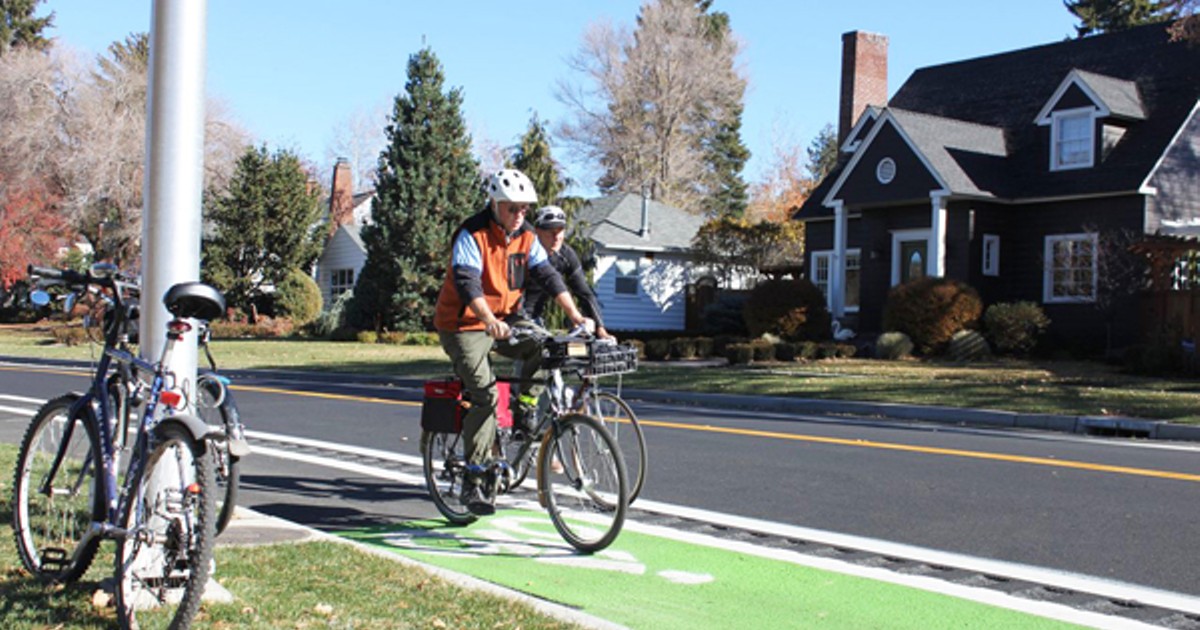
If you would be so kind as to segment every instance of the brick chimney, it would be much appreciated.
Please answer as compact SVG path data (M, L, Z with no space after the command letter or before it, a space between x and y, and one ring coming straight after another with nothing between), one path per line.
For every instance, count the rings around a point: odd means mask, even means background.
M338 158L333 170L333 179L331 188L330 205L331 228L349 223L353 220L352 213L352 205L353 189L351 167L349 161L345 158Z
M839 111L838 144L842 144L865 109L869 106L884 107L887 103L887 56L888 38L883 35L859 31L843 33L842 68Z

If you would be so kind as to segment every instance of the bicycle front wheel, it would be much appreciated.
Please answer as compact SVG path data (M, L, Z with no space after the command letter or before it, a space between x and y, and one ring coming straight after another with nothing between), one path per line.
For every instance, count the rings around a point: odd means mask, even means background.
M628 490L625 464L616 443L599 421L588 415L570 414L559 419L547 436L539 452L538 477L539 499L547 509L554 526L566 541L581 552L590 553L606 548L617 538L623 525L628 501Z
M168 422L157 429L159 434L126 499L122 525L128 533L118 541L115 566L117 618L122 628L187 628L197 614L210 572L215 540L214 478L211 458L206 451L206 446L180 424Z
M589 399L588 413L601 420L605 428L615 440L623 456L629 481L629 503L632 504L640 494L645 480L647 461L645 442L642 430L634 412L624 400L612 393L605 391L601 391Z
M461 434L456 434L422 431L420 446L422 457L424 478L431 497L439 512L451 523L457 525L467 525L478 519L461 502L467 463Z
M208 451L213 460L217 517L216 532L218 536L225 530L235 511L240 477L240 459L229 452L228 439L232 439L241 424L226 387L218 380L201 376L198 383L197 410L201 418L209 425L223 427L227 440L208 443Z
M87 535L93 521L102 519L105 512L104 478L99 464L103 461L98 428L89 416L71 417L70 410L79 396L68 395L49 400L38 410L30 424L20 446L13 484L13 527L19 556L29 572L44 580L66 582L78 579L90 566L100 542L100 537ZM56 469L52 470L60 451L63 455Z

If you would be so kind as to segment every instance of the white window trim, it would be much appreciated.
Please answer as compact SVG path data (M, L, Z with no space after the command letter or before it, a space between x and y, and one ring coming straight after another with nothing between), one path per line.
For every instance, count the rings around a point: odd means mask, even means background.
M1098 289L1098 236L1094 233L1075 233L1072 234L1045 235L1043 274L1043 302L1047 304L1071 304L1094 303ZM1092 297L1068 296L1053 296L1053 245L1060 241L1077 241L1086 239L1092 242Z
M641 279L643 270L642 257L618 257L614 260L613 267L614 274L613 287L613 293L614 297L622 299L636 299L640 297L641 293ZM632 293L626 292L622 292L618 290L618 280L624 278L632 278L635 282L635 289ZM634 263L634 272L630 274L623 273L620 267L620 263L630 261Z
M900 246L901 242L924 240L928 243L931 233L931 229L925 228L919 229L898 230L892 231L892 245L891 286L897 286L900 282L901 257ZM929 253L927 247L926 256Z
M1000 248L1000 235L990 234L983 235L982 263L982 267L981 271L984 276L999 276Z
M1073 170L1093 167L1095 159L1096 133L1096 124L1097 110L1093 107L1087 107L1077 108L1052 112L1051 117L1049 150L1050 170L1055 171ZM1088 118L1088 131L1087 158L1084 162L1069 164L1059 164L1058 137L1059 126L1062 120L1070 118L1084 117Z
M820 257L829 259L831 277L832 275L832 259L834 250L815 250L811 252L811 258L810 267L815 275L817 267L817 261ZM860 248L852 248L846 250L846 256L855 255L859 257L860 291L861 289L862 257ZM855 313L859 312L859 305L845 305L844 310L848 313ZM825 296L828 308L832 309L832 296L830 292L826 291ZM816 282L814 278L810 278L815 286L821 287ZM826 285L830 284L830 280L826 279Z

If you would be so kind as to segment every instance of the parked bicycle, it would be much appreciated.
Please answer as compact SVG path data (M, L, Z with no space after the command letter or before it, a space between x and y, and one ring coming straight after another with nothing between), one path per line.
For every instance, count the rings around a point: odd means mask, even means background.
M30 267L30 276L64 284L75 295L91 290L100 292L108 302L110 315L105 317L105 348L98 362L90 388L81 395L68 395L48 401L34 417L21 443L14 480L13 521L15 538L22 562L31 573L45 580L68 581L78 579L91 565L102 539L115 539L117 546L114 567L117 617L121 627L159 626L186 627L198 611L213 556L215 528L213 460L208 453L212 440L223 438L196 416L172 411L183 406L189 385L169 370L172 351L192 326L188 319L209 320L223 315L224 301L219 292L198 282L176 284L162 298L173 317L167 326L166 343L158 363L145 362L122 347L121 336L128 333L135 306L129 296L132 282L110 265L99 264L86 273ZM114 407L111 375L140 372L152 375L146 389L137 393L145 399L125 469L119 468L122 420Z
M224 532L235 511L240 479L240 460L251 452L244 436L244 426L230 389L230 380L220 373L209 346L212 330L206 325L202 325L198 340L209 364L209 371L199 374L197 381L196 409L199 416L211 427L220 427L224 432L225 439L213 441L209 452L213 459L216 484L217 514L216 531L218 536Z
M590 362L575 367L574 372L581 382L577 387L566 387L564 398L571 409L599 419L613 438L623 456L630 484L629 503L633 503L639 495L645 482L647 459L645 439L636 415L628 404L617 393L601 389L599 378L606 376L618 376L636 371L638 350L632 346L618 345L614 340L597 338L587 340ZM498 435L513 470L512 488L522 484L536 459L539 442L510 427L500 427ZM549 396L543 395L539 401L538 413L543 414L549 403Z
M625 464L617 443L597 418L578 411L571 404L562 373L581 373L596 359L589 351L589 339L576 333L556 338L539 329L514 327L513 339L532 338L541 343L548 403L536 430L518 445L518 455L506 455L505 450L515 445L496 440L495 460L488 466L484 490L493 497L515 488L512 461L522 462L537 444L537 494L540 505L546 509L557 532L571 545L585 554L601 550L612 544L623 528L629 488ZM437 509L449 522L465 526L478 518L459 503L467 466L461 427L461 406L455 397L441 412L434 407L438 399L427 397L422 416L421 448L425 481ZM455 381L448 381L449 388L453 390Z

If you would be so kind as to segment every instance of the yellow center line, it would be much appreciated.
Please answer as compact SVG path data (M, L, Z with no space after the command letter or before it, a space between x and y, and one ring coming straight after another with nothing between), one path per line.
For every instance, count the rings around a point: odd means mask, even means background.
M1093 471L1195 482L1200 482L1200 475L1093 463L1069 460L993 453L955 449L899 444L857 439L833 438L809 435L687 424L639 419L640 425L754 437L759 437L826 444L949 456Z
M881 442L868 440L837 438L809 435L658 421L639 418L639 424L644 426L794 441L937 455L1091 471L1184 481L1200 483L1200 474L1193 474L1047 458ZM232 390L243 391L403 406L421 406L421 401L406 401L381 398L242 385L231 385ZM82 373L59 370L0 366L0 370L34 372L80 376Z
M324 399L374 403L391 405L412 406L421 406L421 401L408 401L351 395L307 391L243 385L231 385L230 388L237 391L244 391L318 398Z

